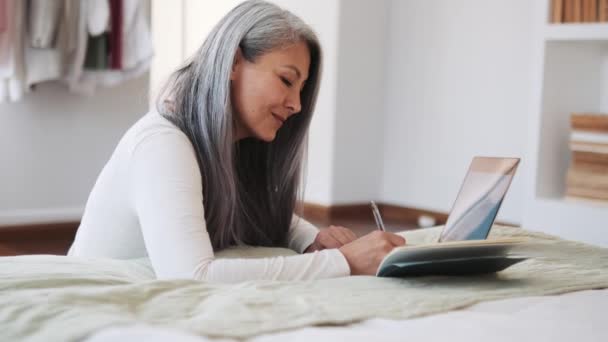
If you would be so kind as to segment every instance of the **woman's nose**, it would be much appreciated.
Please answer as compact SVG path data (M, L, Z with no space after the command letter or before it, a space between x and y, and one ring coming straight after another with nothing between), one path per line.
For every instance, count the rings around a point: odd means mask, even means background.
M298 91L294 91L288 96L286 106L289 110L290 111L290 115L297 113L299 113L301 110L300 92Z

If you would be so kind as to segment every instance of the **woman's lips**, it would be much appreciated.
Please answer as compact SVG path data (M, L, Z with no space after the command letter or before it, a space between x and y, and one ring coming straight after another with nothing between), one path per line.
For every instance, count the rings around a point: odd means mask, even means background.
M282 117L276 114L272 113L272 114L282 125L285 121L286 120Z

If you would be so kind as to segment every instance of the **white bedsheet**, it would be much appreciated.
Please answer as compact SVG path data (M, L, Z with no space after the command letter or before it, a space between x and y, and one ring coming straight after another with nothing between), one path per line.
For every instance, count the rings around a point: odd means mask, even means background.
M346 326L314 326L284 332L262 335L245 340L246 342L311 341L362 341L414 341L435 342L508 341L549 341L553 342L580 341L608 341L608 289L573 292L557 296L527 297L485 302L460 310L413 319L401 320L372 319ZM86 342L132 341L146 341L199 342L208 341L221 342L238 341L231 339L210 339L189 334L178 330L161 328L145 325L115 327L102 330L88 338Z

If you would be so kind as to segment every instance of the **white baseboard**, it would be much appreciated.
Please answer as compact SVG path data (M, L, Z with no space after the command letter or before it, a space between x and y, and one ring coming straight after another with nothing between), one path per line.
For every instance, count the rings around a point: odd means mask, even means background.
M63 208L42 208L24 209L0 211L0 226L6 226L26 224L51 223L64 222L76 222L80 221L85 207L65 207Z

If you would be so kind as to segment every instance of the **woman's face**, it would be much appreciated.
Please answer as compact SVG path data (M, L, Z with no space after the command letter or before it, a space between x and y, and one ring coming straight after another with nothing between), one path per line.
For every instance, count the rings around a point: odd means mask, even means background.
M231 76L231 81L232 104L235 111L236 121L235 139L238 140L249 137L254 137L269 142L274 140L277 132L287 119L301 110L300 95L309 72L310 60L310 54L306 43L301 42L277 49L260 56L253 62L248 62L238 50Z

